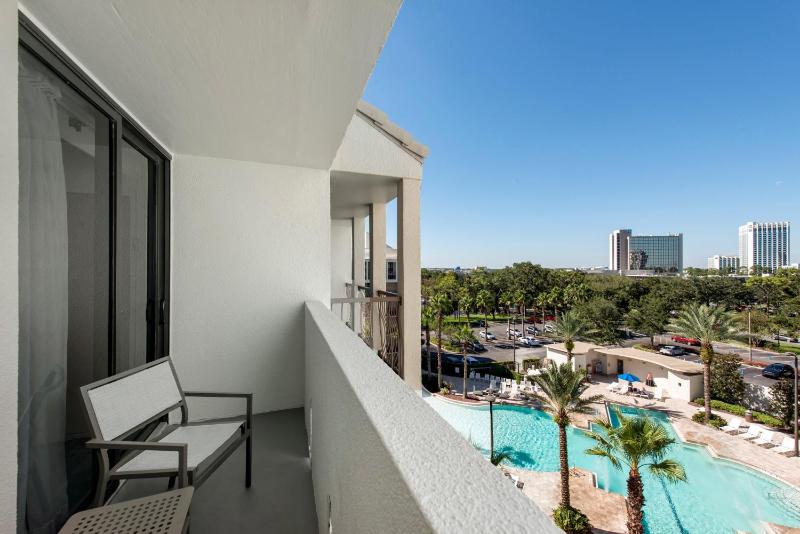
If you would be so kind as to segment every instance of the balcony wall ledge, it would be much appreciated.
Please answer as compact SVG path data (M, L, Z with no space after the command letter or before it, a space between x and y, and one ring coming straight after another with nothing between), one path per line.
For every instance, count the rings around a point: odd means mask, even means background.
M312 476L320 532L431 532L516 532L559 533L551 519L507 480L394 373L321 302L307 302L305 310L305 414L311 454Z

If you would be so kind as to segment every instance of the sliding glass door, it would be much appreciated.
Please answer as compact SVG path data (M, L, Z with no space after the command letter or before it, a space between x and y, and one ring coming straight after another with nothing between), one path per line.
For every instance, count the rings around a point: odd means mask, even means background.
M21 25L19 57L19 153L20 171L19 254L20 279L19 294L20 337L19 364L19 522L22 532L56 532L68 516L89 502L95 489L95 458L83 445L89 434L79 387L166 354L167 262L167 226L168 170L166 158L125 119L118 110L86 83L35 35Z

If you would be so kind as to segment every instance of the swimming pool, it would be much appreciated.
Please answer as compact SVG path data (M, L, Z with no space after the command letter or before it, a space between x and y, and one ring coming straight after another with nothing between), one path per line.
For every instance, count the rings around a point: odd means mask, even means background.
M677 440L669 455L685 466L690 482L672 485L643 473L645 493L645 524L648 534L681 534L730 533L740 530L762 533L761 521L765 521L800 528L800 492L775 479L729 461L713 458L704 447L683 443L676 435L666 415L656 411L620 406L621 411L627 415L641 414L660 421ZM503 405L494 407L495 449L510 453L510 463L517 467L541 471L559 471L557 428L547 413L524 407ZM462 406L430 395L425 400L451 425L488 456L489 443L488 406ZM569 464L596 473L599 488L625 495L627 472L614 470L606 460L583 453L594 442L576 428L570 427L568 431Z

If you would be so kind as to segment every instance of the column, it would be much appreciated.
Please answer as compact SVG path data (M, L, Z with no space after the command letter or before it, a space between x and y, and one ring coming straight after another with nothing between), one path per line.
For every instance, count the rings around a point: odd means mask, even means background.
M352 219L352 279L354 286L354 291L353 296L358 298L359 294L358 288L365 285L365 219L361 216L357 216ZM352 318L354 329L357 333L362 333L361 316L361 311L363 304L354 304L352 307L353 313Z
M369 210L370 220L369 224L370 244L370 268L372 295L377 297L378 291L386 291L386 203L372 203ZM377 307L373 306L372 315L373 331L371 332L373 343L373 348L378 351L382 346L382 339L379 324Z
M398 185L397 213L398 251L398 287L401 298L400 319L402 337L401 344L401 375L408 385L416 391L421 391L421 351L420 336L421 314L421 263L420 240L420 193L421 181L414 179L401 179Z

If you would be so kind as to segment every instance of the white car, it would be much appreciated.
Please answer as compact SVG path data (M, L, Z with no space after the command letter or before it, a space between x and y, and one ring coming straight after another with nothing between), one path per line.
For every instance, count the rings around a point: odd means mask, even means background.
M496 338L497 337L493 334L494 333L481 331L479 335L480 335L480 337L485 339L488 340L495 340Z
M684 354L684 350L680 347L674 346L663 346L659 351L659 353L670 356L679 356Z
M519 338L519 343L528 347L537 347L541 346L541 345L536 338L530 336L527 336Z
M516 328L512 329L507 328L506 330L506 334L510 334L512 336L516 337L520 337L522 334L520 330Z
M556 328L554 324L549 323L544 326L544 331L552 333L553 331L554 333Z

